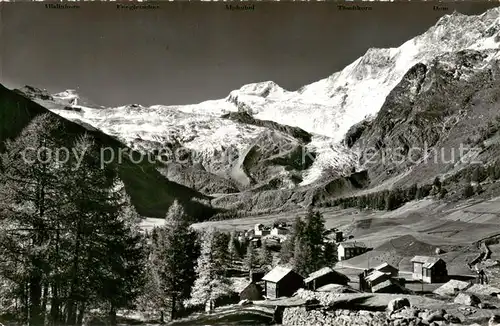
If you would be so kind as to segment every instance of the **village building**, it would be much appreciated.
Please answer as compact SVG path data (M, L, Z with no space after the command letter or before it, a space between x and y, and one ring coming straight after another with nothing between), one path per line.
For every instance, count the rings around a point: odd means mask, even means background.
M296 291L302 287L304 278L296 272L291 268L281 266L277 266L274 268L261 279L265 282L265 294L268 299L275 299L281 297L289 297L293 295Z
M260 238L261 237L255 237L250 241L250 245L251 245L255 248L260 248L262 244L262 242Z
M400 279L390 278L373 286L371 289L373 293L385 293L402 294L406 294L410 293L410 291L404 287L404 283L400 282L403 281Z
M365 279L367 285L370 290L375 286L391 278L391 274L382 272L377 270L374 270L366 276Z
M253 301L260 300L263 298L263 288L259 285L254 282L250 282L245 288L240 291L239 296L240 301L245 300Z
M264 225L259 223L254 226L254 235L257 236L262 236L269 235L271 231L269 227L265 227Z
M371 292L371 289L367 283L366 278L374 269L372 268L370 269L366 269L358 275L359 281L359 290L362 292Z
M379 265L375 267L374 266L374 270L381 271L379 272L387 273L391 275L391 277L398 277L399 275L399 269L387 263L383 263Z
M360 242L344 242L340 244L339 244L337 249L338 253L338 259L339 261L346 260L351 258L362 254L368 251L369 249L364 243Z
M312 273L304 280L304 284L306 289L315 291L319 288L323 286L328 284L332 284L347 285L350 280L348 277L336 271L329 267L325 267L321 269Z
M265 274L267 274L262 271L260 271L250 270L249 274L249 278L251 282L257 282L261 281Z
M399 274L399 270L391 265L384 263L379 265L374 268L364 270L363 272L359 274L359 290L364 292L393 293L406 293L407 291L404 287L403 280L398 279Z
M285 235L289 234L289 229L288 229L284 227L276 226L278 227L273 227L270 233L272 235Z
M342 242L344 238L343 236L343 232L341 231L336 231L335 234L335 240L337 243Z
M412 273L412 278L415 280L420 280L425 283L439 283L448 281L448 274L446 264L442 259L437 257L423 256L416 256L410 260L413 264Z

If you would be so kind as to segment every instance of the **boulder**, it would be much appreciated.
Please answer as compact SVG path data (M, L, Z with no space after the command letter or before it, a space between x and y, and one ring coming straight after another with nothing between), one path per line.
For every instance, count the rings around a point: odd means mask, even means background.
M454 303L471 306L477 306L481 301L478 297L472 294L461 293L460 292L454 300Z
M411 306L409 300L406 298L397 298L390 301L387 307L388 312L392 312L403 308L405 307L409 307Z
M489 319L488 324L488 326L499 326L500 324L500 315L494 315Z
M392 320L399 319L413 319L417 317L419 312L417 309L409 307L405 307L399 311L392 313L390 317Z
M445 320L444 316L446 315L446 311L441 309L442 310L436 310L432 311L432 310L423 312L420 317L422 318L424 322L430 323L434 322L441 321Z
M470 287L471 285L470 283L462 281L456 280L450 280L437 289L433 291L434 293L442 296L455 295L457 291L463 291Z
M452 324L460 324L461 322L460 318L457 317L450 314L445 314L444 317L446 321Z
M478 304L478 308L483 309L496 309L496 306L493 305L486 302L482 302Z

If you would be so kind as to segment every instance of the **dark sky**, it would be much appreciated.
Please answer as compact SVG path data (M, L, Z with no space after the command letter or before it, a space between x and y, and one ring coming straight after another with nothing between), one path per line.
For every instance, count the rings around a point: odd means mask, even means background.
M372 6L374 10L361 12L339 11L336 3L256 3L254 11L237 12L226 10L224 3L190 2L162 2L158 10L117 10L114 3L80 3L81 9L45 9L43 3L0 3L0 49L1 59L0 82L9 87L16 87L27 84L56 92L71 88L77 89L80 94L99 104L114 105L137 103L146 105L159 104L186 104L224 97L231 91L247 83L271 80L290 90L323 78L341 69L372 47L385 47L398 46L408 39L421 33L434 24L443 12L432 11L434 3L411 2L405 3L360 3ZM495 5L490 2L446 3L450 13L456 8L459 12L477 14Z

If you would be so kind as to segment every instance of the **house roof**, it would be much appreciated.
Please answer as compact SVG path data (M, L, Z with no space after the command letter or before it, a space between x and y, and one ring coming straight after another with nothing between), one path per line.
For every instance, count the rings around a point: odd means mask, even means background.
M325 268L321 268L321 269L309 274L309 276L303 282L308 283L320 277L331 273L340 278L348 281L350 279L346 276L336 271L329 267L323 267Z
M423 267L426 268L431 268L439 261L443 259L437 257L423 256L416 256L411 259L411 262L423 263Z
M344 242L339 245L345 248L365 248L367 247L365 243L361 242Z
M314 272L310 273L308 277L303 281L308 282L319 277L326 275L333 272L333 269L329 267L324 267Z
M380 271L376 270L372 272L364 279L367 281L373 282L374 281L381 278L385 278L390 277L389 275Z
M379 270L387 267L391 268L395 270L399 270L397 268L385 262L373 268L376 270Z
M374 293L380 292L399 293L408 293L408 290L403 287L399 282L392 278L390 278L376 285L375 285L371 288Z
M251 286L255 286L257 289L262 290L262 287L258 284L254 282L249 282L249 283L245 285L245 286L238 289L239 291L237 292L241 294L244 291Z
M262 280L271 282L276 283L280 281L280 280L291 272L292 272L292 268L290 268L282 266L277 266L274 268L262 278Z

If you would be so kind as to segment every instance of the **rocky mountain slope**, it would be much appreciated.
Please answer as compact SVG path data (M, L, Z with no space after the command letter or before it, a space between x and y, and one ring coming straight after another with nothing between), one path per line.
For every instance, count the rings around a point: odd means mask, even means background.
M139 213L145 216L163 218L173 201L177 198L195 220L203 220L217 212L209 205L210 198L192 189L170 181L162 176L153 164L143 161L139 163L133 163L132 159L138 157L132 153L131 156L123 154L121 162L114 161L108 165L118 168L120 177L123 181L130 196ZM51 114L50 111L27 98L0 85L0 151L3 151L3 142L7 139L15 138L22 130L35 116L47 113ZM58 116L67 133L64 136L69 146L74 139L82 134L87 133L94 137L98 147L113 149L117 154L119 149L126 149L126 147L116 139L94 128L89 129ZM41 93L36 89L31 90L50 99L50 95Z
M368 162L366 151L373 149L379 155L381 148L409 151L410 146L441 146L450 151L461 143L465 135L474 136L471 130L477 131L496 116L498 49L500 45L500 8L493 8L478 16L467 16L456 12L444 16L424 33L393 49L371 49L341 71L294 91L288 91L271 81L249 84L230 92L226 98L189 105L175 106L156 105L148 107L135 104L112 108L84 104L73 91L48 96L42 92L21 91L61 116L84 125L92 126L118 138L134 149L144 152L153 152L168 160L159 170L170 179L208 194L222 195L216 201L230 203L232 207L281 207L285 202L304 205L324 190L325 185L347 181L352 171L368 169L371 186L391 187L394 183L416 180L418 173L425 173L426 178L460 169L460 165L434 168L417 160L428 156L396 162L395 153L389 154L389 162ZM347 189L360 190L349 182L342 190L326 193L335 197ZM360 184L366 187L367 179Z
M431 181L436 176L444 176L455 173L471 163L486 164L496 159L500 146L497 137L500 115L500 53L499 49L479 50L468 49L463 51L447 53L426 64L420 63L411 68L400 83L390 93L375 120L360 134L355 146L361 153L361 163L365 165L373 179L374 183L380 184L396 176L400 177L396 183L402 185L416 182Z

